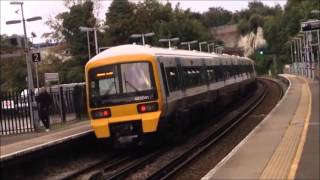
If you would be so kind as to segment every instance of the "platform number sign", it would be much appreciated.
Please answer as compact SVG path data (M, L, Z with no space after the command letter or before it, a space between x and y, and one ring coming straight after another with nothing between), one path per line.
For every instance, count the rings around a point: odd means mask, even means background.
M32 53L32 61L35 62L40 62L41 60L40 52L36 52L38 53Z

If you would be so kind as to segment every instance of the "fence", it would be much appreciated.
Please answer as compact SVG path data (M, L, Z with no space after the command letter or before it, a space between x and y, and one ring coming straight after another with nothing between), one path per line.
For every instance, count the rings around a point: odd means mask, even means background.
M30 100L33 96L37 96L37 90L35 93L31 92L26 93L14 92L0 92L0 97L1 103L0 110L0 135L6 135L23 133L35 131L35 126L34 119L31 118L30 113ZM74 120L78 120L86 118L86 109L85 92L85 88L82 84L81 86L67 87L60 87L48 88L47 90L51 97L53 101L52 105L50 109L50 123L55 124ZM43 126L42 122L40 122L40 126Z

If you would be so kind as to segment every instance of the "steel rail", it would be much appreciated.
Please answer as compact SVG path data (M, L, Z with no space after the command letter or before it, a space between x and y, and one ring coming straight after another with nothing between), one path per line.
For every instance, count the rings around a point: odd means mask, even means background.
M109 157L104 158L104 159L92 164L87 167L85 167L77 171L71 173L63 177L62 177L58 179L63 179L65 180L70 179L74 179L81 176L82 175L86 174L95 170L96 169L101 169L100 166L103 166L103 170L111 169L118 166L126 161L130 159L130 157L128 156L124 156L126 157L116 158L113 159ZM96 172L95 174L97 174Z
M118 171L114 174L110 176L102 176L100 179L116 180L123 179L133 173L145 166L145 165L150 163L157 158L162 154L169 150L167 149L169 148L166 148L159 150L149 154L140 158L139 158L123 168Z
M266 96L268 92L269 88L266 84L265 82L261 81L258 82L262 82L263 86L265 87L255 100L248 105L242 112L244 112L245 113L240 113L240 112L237 114L235 113L234 117L229 120L214 132L212 133L203 140L185 152L168 163L168 164L152 174L148 177L145 178L148 179L166 179L173 175L173 174L179 170L194 159L209 147L213 145L215 143L223 136L228 132L237 124L243 119L249 115L254 109L260 105Z

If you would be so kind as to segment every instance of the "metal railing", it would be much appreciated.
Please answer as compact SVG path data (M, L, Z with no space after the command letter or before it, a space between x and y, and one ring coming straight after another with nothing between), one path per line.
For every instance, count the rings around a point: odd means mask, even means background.
M35 121L30 117L29 100L29 96L38 96L32 92L28 93L12 92L0 92L0 99L1 103L0 110L0 135L5 135L18 134L23 133L32 132L36 130ZM48 91L52 99L52 104L50 108L49 114L50 120L50 124L64 123L68 121L86 119L87 114L86 113L85 88L84 86L76 86L72 88L57 87L53 89L49 88ZM40 120L40 122L40 128L44 126Z

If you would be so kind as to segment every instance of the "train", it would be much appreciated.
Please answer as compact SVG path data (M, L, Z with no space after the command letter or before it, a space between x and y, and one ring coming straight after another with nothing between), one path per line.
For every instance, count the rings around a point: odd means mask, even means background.
M129 44L112 47L100 53L88 61L85 67L86 90L87 96L87 108L92 127L97 138L105 138L112 139L118 142L130 142L139 141L145 137L149 137L156 134L163 134L175 136L174 134L182 130L187 126L190 115L196 109L209 107L214 109L217 101L226 101L236 95L245 91L249 85L254 83L256 79L256 74L254 65L254 61L246 57L174 49L170 49L155 47Z

